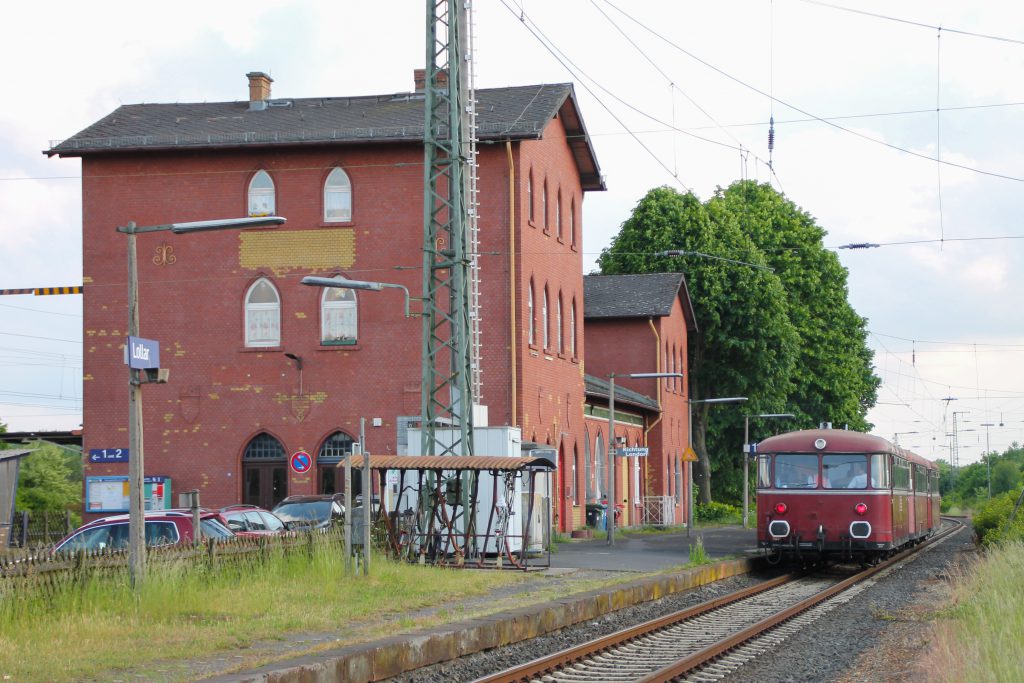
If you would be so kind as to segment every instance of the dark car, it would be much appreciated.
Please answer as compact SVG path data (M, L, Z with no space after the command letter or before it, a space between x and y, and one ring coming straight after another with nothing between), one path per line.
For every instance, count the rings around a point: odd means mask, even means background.
M73 552L112 549L127 549L129 544L129 514L121 514L101 518L83 525L59 542L54 548L54 552ZM144 512L144 538L147 546L158 546L193 541L193 524L191 510L158 510ZM227 539L235 535L218 518L218 513L203 510L200 515L200 538Z
M238 504L224 507L219 510L221 521L238 536L253 536L276 535L288 532L288 526L284 521L271 512L257 506L251 505Z
M327 528L333 523L341 523L344 517L343 494L322 494L318 495L299 495L287 496L271 511L292 529L307 527L314 528Z

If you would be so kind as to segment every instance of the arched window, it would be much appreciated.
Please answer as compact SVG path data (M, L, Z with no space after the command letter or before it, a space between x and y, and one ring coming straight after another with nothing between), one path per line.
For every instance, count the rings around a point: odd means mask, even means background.
M282 460L286 457L284 449L279 440L267 433L261 433L252 439L247 446L243 458L246 460Z
M267 278L260 278L250 287L246 295L245 304L245 346L250 347L269 347L280 346L281 337L280 332L280 301L278 293L273 284Z
M590 502L596 499L597 495L593 473L593 462L589 434L588 430L584 429L584 488L586 501Z
M317 458L318 480L318 492L322 494L330 494L344 492L344 483L337 465L345 455L351 453L354 441L352 437L338 430L330 435L321 446Z
M326 345L349 345L357 343L357 299L354 291L335 287L324 288L321 301L321 317L322 329L321 344Z
M562 215L561 206L562 208L561 193L559 189L556 195L555 216L555 223L556 235L558 239L562 239L563 235L562 228Z
M571 246L575 247L577 243L577 239L575 221L575 202L574 197L570 200L569 215L569 234Z
M574 297L570 310L570 328L569 333L570 337L570 354L572 358L576 358L577 354L576 343L576 337L577 333L576 326L576 320L575 299Z
M605 461L607 457L607 453L604 446L603 434L598 433L595 444L594 463L595 485L596 497L599 501L605 499L606 484L605 479Z
M542 348L547 349L549 348L549 328L548 305L548 289L546 284L543 290L543 297L541 303L541 322Z
M571 485L572 489L572 501L574 505L578 505L578 486L577 484L578 480L579 458L578 445L574 443L573 450L572 473L572 481Z
M533 192L533 173L531 167L527 179L527 210L528 220L532 223L535 219L534 203Z
M557 353L561 354L564 352L563 337L562 297L561 293L560 292L556 300L556 349Z
M351 183L347 174L342 168L336 167L329 173L324 186L324 197L323 201L325 222L342 222L351 220L352 212L352 196Z
M528 333L528 343L532 346L535 342L535 317L534 290L533 281L531 280L529 285L528 294L528 319L527 323Z
M548 219L548 189L547 180L546 177L542 188L541 205L541 211L542 215L541 219L545 230L549 228Z
M276 194L273 181L267 171L259 170L250 181L248 191L248 216L267 216L274 215L276 208Z

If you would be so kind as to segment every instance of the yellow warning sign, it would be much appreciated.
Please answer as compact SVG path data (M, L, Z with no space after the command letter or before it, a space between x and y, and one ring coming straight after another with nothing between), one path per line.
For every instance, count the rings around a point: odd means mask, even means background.
M682 462L696 462L698 459L697 455L693 448L688 446L684 453L682 457Z

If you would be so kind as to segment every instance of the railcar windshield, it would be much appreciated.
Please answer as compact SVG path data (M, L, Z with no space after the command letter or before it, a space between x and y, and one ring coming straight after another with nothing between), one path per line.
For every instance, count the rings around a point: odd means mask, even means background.
M825 454L823 458L823 486L828 489L866 489L868 484L867 473L867 456L863 454Z
M818 456L813 454L777 454L775 458L775 488L816 488L818 484Z

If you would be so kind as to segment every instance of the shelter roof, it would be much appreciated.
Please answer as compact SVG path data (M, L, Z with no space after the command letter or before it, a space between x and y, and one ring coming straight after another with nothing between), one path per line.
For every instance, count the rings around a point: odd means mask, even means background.
M466 456L409 456L387 455L370 455L370 470L440 470L515 471L531 469L555 469L555 463L544 457ZM361 469L363 465L363 456L354 456L351 460L353 468ZM336 466L340 467L344 465L343 461Z
M660 407L655 399L631 390L617 384L615 391L616 404L620 406L624 404L660 413ZM610 381L589 374L584 377L586 394L610 399Z

